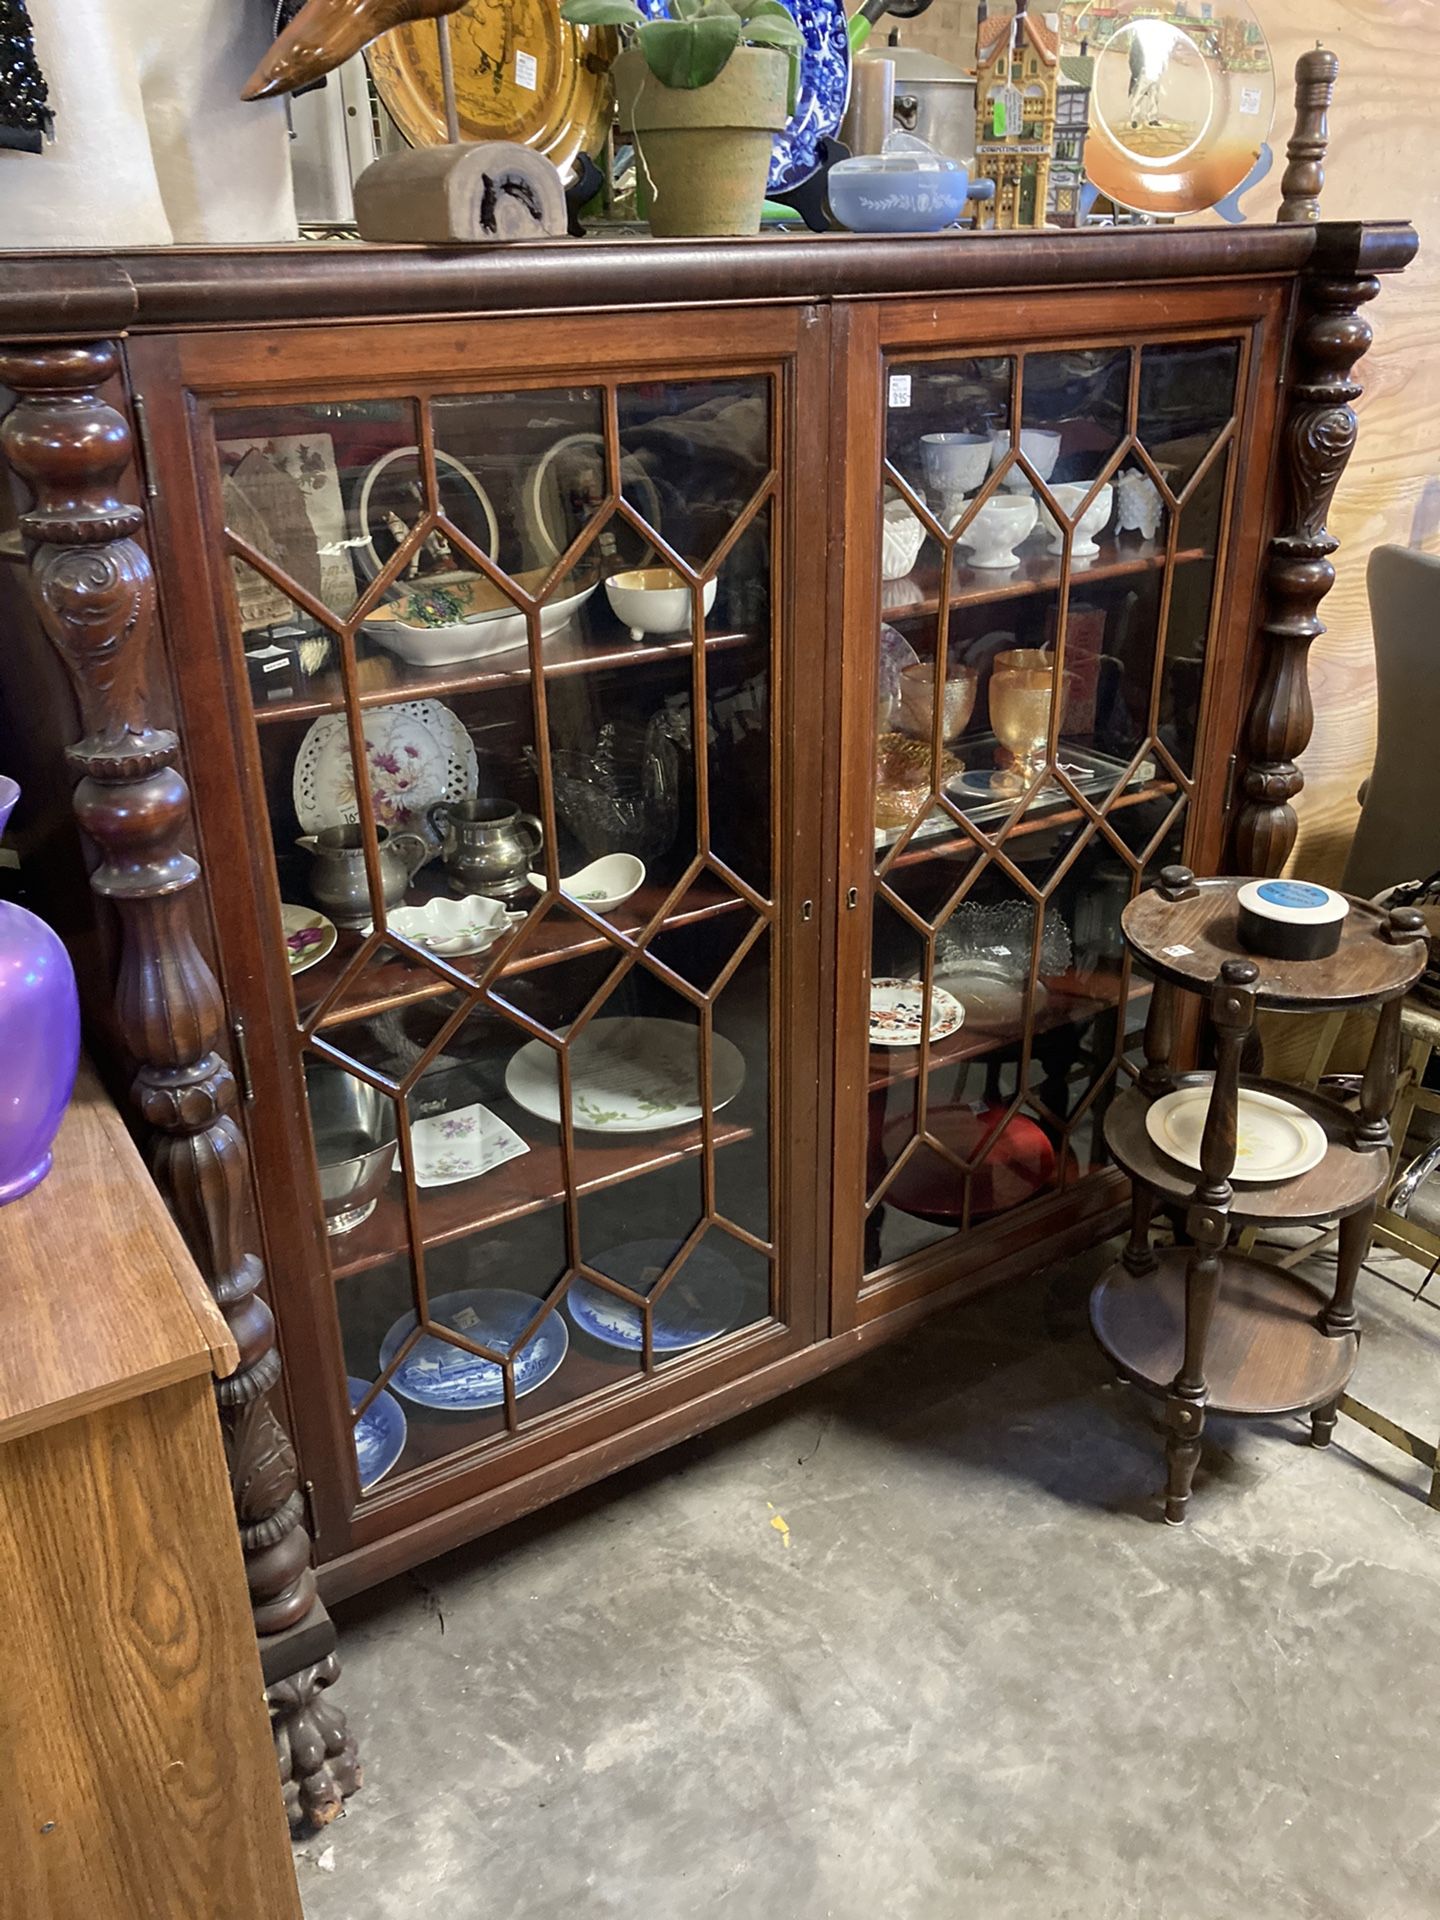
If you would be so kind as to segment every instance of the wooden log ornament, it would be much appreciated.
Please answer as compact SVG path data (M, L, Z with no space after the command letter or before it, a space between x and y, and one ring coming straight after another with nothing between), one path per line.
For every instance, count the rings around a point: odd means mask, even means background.
M380 156L358 177L354 192L357 223L364 240L436 243L490 243L563 236L567 230L565 191L558 169L547 158L513 142L473 142L410 150Z
M18 396L0 427L0 451L34 496L20 522L38 614L74 685L85 735L67 756L79 778L73 810L101 857L90 884L118 915L120 938L114 1009L119 1035L135 1064L131 1098L148 1131L152 1172L236 1341L241 1364L215 1387L255 1626L262 1639L318 1620L333 1650L334 1635L317 1596L295 1456L270 1398L281 1373L273 1317L260 1293L262 1261L244 1245L249 1152L233 1116L236 1084L221 1050L223 1007L218 985L192 934L189 898L201 868L184 846L190 803L175 734L151 724L147 691L148 649L156 601L150 559L139 538L145 515L121 493L134 454L130 423L104 395L120 364L116 346L102 342L0 350L0 383ZM360 1780L355 1750L337 1708L327 1708L324 1738L317 1741L290 1725L337 1671L322 1681L269 1689L272 1720L292 1817L331 1820Z

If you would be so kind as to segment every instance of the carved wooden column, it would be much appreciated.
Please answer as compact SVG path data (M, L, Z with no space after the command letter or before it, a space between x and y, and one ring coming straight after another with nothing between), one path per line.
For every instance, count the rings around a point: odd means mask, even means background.
M1266 654L1247 730L1248 763L1243 770L1231 870L1259 875L1280 872L1293 847L1298 824L1291 802L1304 784L1295 760L1310 740L1313 724L1307 662L1310 645L1325 629L1316 610L1336 577L1330 556L1339 544L1324 525L1328 509L1355 442L1357 427L1352 403L1362 391L1351 372L1372 341L1372 329L1361 308L1379 292L1379 281L1370 275L1338 276L1318 273L1303 283L1282 441L1284 501L1281 529L1270 541L1265 576L1267 603L1261 633Z
M1281 180L1281 203L1276 215L1278 224L1313 224L1320 219L1320 196L1324 182L1323 164L1328 144L1328 115L1340 66L1335 54L1318 46L1300 56L1295 69L1295 119L1287 150L1287 165Z
M181 844L190 811L177 738L149 721L145 680L155 597L149 555L137 539L145 516L117 493L134 454L128 421L101 393L119 366L113 343L0 350L0 382L19 396L0 428L0 448L35 496L21 523L39 615L76 688L85 736L70 750L76 818L102 855L91 884L119 915L120 936L115 1008L119 1032L135 1064L133 1099L149 1130L154 1175L237 1341L242 1364L216 1391L254 1616L261 1643L286 1802L294 1824L332 1819L359 1780L355 1750L339 1710L318 1697L337 1675L334 1632L317 1597L294 1454L268 1396L281 1374L273 1317L259 1293L263 1265L243 1244L244 1203L250 1176L247 1148L232 1116L235 1083L220 1050L223 1008L217 982L192 936L189 894L201 871Z

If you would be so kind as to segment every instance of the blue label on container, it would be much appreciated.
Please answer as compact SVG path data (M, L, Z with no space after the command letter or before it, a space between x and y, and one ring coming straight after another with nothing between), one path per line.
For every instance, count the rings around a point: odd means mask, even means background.
M1257 897L1269 905L1291 909L1311 909L1325 905L1330 897L1326 889L1307 883L1280 880L1263 882L1257 889Z

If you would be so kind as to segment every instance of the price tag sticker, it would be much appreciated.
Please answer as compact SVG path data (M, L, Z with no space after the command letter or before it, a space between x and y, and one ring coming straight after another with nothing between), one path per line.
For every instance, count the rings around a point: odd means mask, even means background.
M454 1314L451 1323L454 1329L458 1331L467 1332L478 1324L478 1315L474 1309L468 1306L461 1309Z
M532 91L538 88L538 65L536 56L523 50L517 50L515 57L515 80L518 87Z
M912 376L908 374L891 374L889 378L888 395L888 406L898 409L911 407Z
M1161 950L1164 956L1177 959L1190 956L1194 950L1185 945L1178 944L1165 947Z
M998 129L1004 138L1019 134L1022 128L1024 104L1023 97L1018 88L1008 85L1000 96L1000 107L1003 125Z
M1243 115L1255 115L1261 111L1262 99L1261 88L1252 86L1241 88L1238 111Z

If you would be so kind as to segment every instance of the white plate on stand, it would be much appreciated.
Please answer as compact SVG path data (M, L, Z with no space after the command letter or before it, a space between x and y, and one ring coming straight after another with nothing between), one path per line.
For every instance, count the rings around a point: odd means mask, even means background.
M1232 1180L1267 1185L1294 1178L1314 1168L1324 1157L1329 1143L1320 1123L1293 1103L1265 1091L1241 1088L1238 1095L1236 1160ZM1152 1102L1146 1113L1147 1132L1160 1150L1186 1167L1200 1171L1200 1147L1211 1098L1210 1084L1181 1087Z
M442 800L456 801L477 796L478 765L474 743L457 715L437 699L422 699L365 711L363 725L370 767L370 787L377 822L391 828L408 827L435 842L425 823L429 809ZM327 714L312 724L301 743L293 774L293 802L303 833L317 833L330 825L356 823L360 817L345 714Z
M589 1131L634 1134L692 1125L700 1120L699 1029L680 1021L651 1017L618 1017L591 1021L570 1049L573 1125ZM531 1040L512 1057L505 1072L506 1090L517 1105L535 1117L558 1126L561 1112L558 1055L543 1041ZM745 1059L734 1044L718 1033L712 1035L712 1112L718 1112L739 1094L745 1078Z

